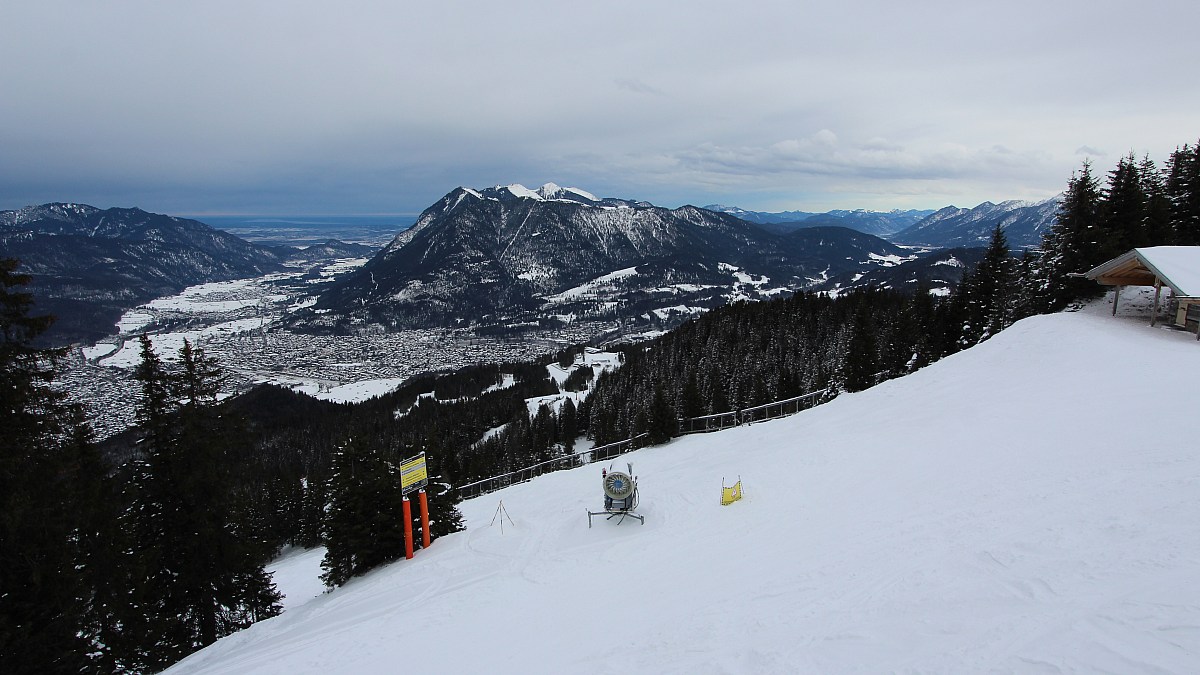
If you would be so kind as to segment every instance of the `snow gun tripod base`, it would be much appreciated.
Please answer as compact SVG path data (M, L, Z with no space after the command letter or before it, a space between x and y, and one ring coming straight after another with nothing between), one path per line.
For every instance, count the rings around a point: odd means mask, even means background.
M592 520L593 516L607 516L606 520L611 520L612 518L619 517L618 524L622 523L625 517L633 518L638 520L640 524L644 524L644 516L628 511L615 510L611 511L607 511L594 512L588 511L589 527L592 527Z
M590 529L593 516L607 516L607 521L619 516L618 525L627 517L634 518L644 525L644 516L638 514L633 511L638 504L637 478L632 475L632 465L627 463L628 473L602 470L602 479L604 494L604 510L597 512L587 511Z

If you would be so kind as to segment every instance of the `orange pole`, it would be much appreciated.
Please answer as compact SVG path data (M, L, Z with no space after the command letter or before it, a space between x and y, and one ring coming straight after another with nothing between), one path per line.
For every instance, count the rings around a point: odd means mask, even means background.
M413 544L412 525L411 508L410 501L406 495L402 500L402 515L404 523L405 555L406 559L413 559Z
M423 537L422 544L424 548L429 548L431 541L430 523L426 490L422 489L419 492L419 504Z

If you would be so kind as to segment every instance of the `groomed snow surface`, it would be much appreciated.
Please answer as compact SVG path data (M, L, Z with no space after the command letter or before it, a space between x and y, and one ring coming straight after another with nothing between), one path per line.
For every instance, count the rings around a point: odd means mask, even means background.
M177 665L171 673L643 673L1046 672L1200 672L1200 460L1195 433L1200 350L1194 335L1146 325L1141 318L1109 317L1101 302L1081 312L1029 318L987 342L911 375L782 420L679 440L624 456L639 477L644 525L599 521L589 530L585 510L601 507L600 465L550 475L463 503L468 530L436 541L431 548L303 603L291 598L286 613L223 640ZM742 477L746 498L728 507L719 506L720 485ZM501 501L512 522L491 524Z

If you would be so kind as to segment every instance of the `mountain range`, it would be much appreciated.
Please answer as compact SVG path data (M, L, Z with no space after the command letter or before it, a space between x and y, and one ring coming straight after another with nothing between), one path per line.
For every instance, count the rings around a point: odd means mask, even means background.
M803 228L829 226L844 227L885 238L910 226L932 214L934 210L895 210L883 212L860 209L850 210L834 210L823 213L816 213L800 211L768 212L751 211L736 207L713 204L703 207L707 210L730 214L747 221L755 223L770 231L783 233Z
M946 248L969 246L985 246L997 224L1003 229L1010 247L1014 250L1040 246L1043 234L1055 223L1061 195L1039 202L1012 200L999 203L985 202L971 209L949 206L932 213L906 228L889 236L889 240L899 244Z
M401 232L365 266L326 286L315 305L288 320L302 330L342 333L370 323L384 327L469 326L492 330L596 320L663 328L730 301L760 299L804 289L844 290L862 286L908 288L919 282L934 288L950 288L962 274L950 260L971 265L977 252L941 253L921 261L911 247L964 249L984 246L996 224L1004 228L1013 249L1036 246L1056 215L1059 201L984 203L970 210L950 206L934 212L838 210L820 214L796 211L768 213L718 205L669 209L640 200L598 197L585 190L547 183L535 191L517 184L482 189L456 188L423 212L413 227ZM83 204L55 203L0 212L0 257L20 258L23 272L30 274L38 312L54 314L58 320L46 338L49 344L93 341L110 333L125 310L193 284L262 275L294 260L365 257L376 249L334 240L305 249L255 244L197 221L128 208L101 209Z
M128 208L101 209L84 204L52 203L0 212L0 257L20 259L19 271L33 277L30 289L36 299L35 312L53 314L57 319L44 339L51 344L93 341L114 332L117 319L126 310L153 299L173 294L192 284L255 276L281 269L284 263L297 258L360 256L372 249L334 241L306 253L294 248L258 246L197 221Z
M703 208L730 214L775 232L786 232L805 227L824 226L841 226L882 237L896 244L935 248L986 246L996 224L1004 230L1011 249L1040 247L1043 233L1055 222L1061 195L1039 202L1011 200L998 203L984 202L972 208L948 206L938 210L896 210L885 212L865 210L835 210L824 213L789 211L775 213L751 211L737 207L714 204Z
M345 330L364 323L390 327L440 325L506 325L566 318L629 316L650 318L670 306L680 315L740 299L756 299L812 286L842 272L865 272L882 264L895 264L906 256L905 251L879 238L842 227L809 227L780 235L731 215L690 206L668 209L640 201L598 197L577 188L562 188L551 183L535 191L516 184L485 189L456 188L422 213L413 227L401 233L366 265L330 285L300 324L323 330Z

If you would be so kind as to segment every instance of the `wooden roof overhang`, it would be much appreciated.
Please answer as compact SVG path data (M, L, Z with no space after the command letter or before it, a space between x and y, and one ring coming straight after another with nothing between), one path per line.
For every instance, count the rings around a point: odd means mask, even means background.
M1132 250L1079 275L1101 284L1115 287L1112 312L1116 314L1122 286L1151 286L1155 288L1153 307L1151 315L1151 326L1156 325L1159 309L1160 292L1163 286L1170 287L1176 300L1194 301L1197 286L1196 263L1200 258L1200 247L1166 246ZM1200 330L1196 339L1200 340Z
M1127 254L1114 260L1103 269L1098 268L1087 274L1087 276L1100 284L1114 286L1154 286L1161 278L1157 273L1146 266L1141 259L1136 256Z
M1153 286L1155 281L1159 281L1160 277L1141 263L1137 257L1091 278L1106 286Z

